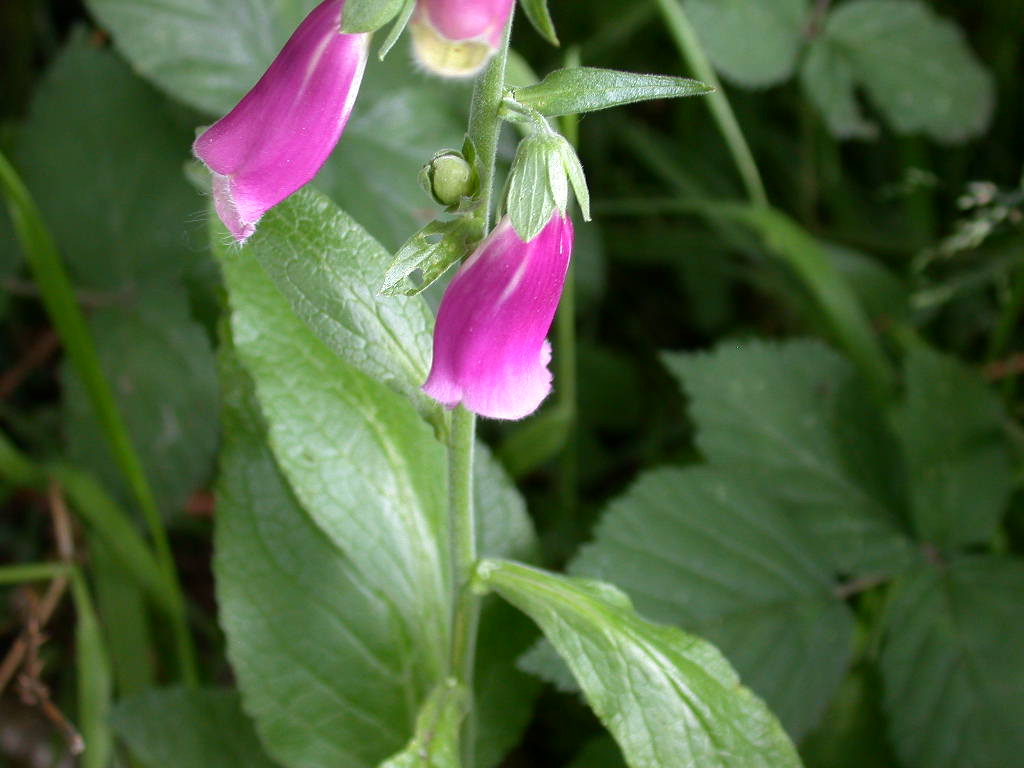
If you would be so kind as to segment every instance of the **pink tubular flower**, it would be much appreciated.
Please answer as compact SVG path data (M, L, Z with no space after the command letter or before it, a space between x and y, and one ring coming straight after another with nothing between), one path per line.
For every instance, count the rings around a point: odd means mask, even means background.
M204 131L195 141L192 152L213 172L213 198L218 215L238 242L246 241L265 212L312 179L335 147L352 110L368 55L369 34L340 34L340 18L344 0L327 0L315 8L299 26L264 75L231 112Z
M455 275L441 302L435 326L432 369L422 391L449 408L460 404L479 415L501 419L520 419L534 412L551 390L552 376L548 368L552 352L546 339L562 290L572 248L573 230L570 217L556 210L546 227L530 242L522 242L506 215Z
M439 75L451 77L465 77L477 73L501 44L504 31L513 7L515 0L417 0L415 14L410 28L416 57L425 68Z

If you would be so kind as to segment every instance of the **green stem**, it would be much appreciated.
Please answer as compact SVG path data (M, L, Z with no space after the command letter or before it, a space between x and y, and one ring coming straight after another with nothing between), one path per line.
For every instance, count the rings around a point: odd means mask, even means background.
M757 165L721 84L703 49L695 31L686 16L679 0L656 0L670 32L680 51L696 78L714 87L714 91L705 98L732 156L751 202L758 206L767 206L768 198Z
M77 373L84 384L97 418L103 429L114 457L141 509L151 535L158 560L180 604L174 630L182 676L190 685L197 682L195 654L185 617L185 605L166 533L151 490L101 366L85 321L54 242L30 194L7 159L0 153L0 187L7 199L9 211L26 258L32 270L48 314Z
M70 567L64 563L34 563L5 566L0 567L0 585L6 585L48 580L67 574Z
M452 412L448 446L449 460L450 525L454 591L450 669L452 674L469 693L471 704L462 730L461 747L463 768L473 768L475 760L475 705L472 698L476 645L481 599L470 587L477 560L475 514L473 500L473 469L475 438L475 415L459 406ZM510 18L502 45L476 83L471 104L468 133L475 150L480 193L480 206L473 214L477 223L479 238L483 238L489 230L498 142L502 123L499 112L505 91L505 76L511 25Z

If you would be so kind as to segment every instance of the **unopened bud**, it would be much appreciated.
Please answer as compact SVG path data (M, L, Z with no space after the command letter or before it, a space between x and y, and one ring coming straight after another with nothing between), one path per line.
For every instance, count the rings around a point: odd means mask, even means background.
M476 191L476 182L473 168L461 153L451 150L444 150L436 154L420 171L419 180L422 187L438 204L447 207L457 206L466 197L471 197Z

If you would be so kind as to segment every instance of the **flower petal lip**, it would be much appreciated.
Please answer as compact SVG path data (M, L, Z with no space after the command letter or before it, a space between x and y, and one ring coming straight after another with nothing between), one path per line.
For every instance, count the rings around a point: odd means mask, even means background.
M519 239L506 215L461 267L444 294L435 326L432 368L422 391L449 408L459 404L484 417L518 420L534 412L551 391L552 377L550 370L551 350L547 337L561 294L571 254L573 230L570 218L557 210L540 234L527 243Z
M338 31L344 0L325 0L305 18L262 77L233 110L202 133L193 144L193 152L213 173L213 196L218 215L238 242L244 242L253 232L263 214L314 177L338 141L350 115L360 85L369 50L369 34L343 34Z

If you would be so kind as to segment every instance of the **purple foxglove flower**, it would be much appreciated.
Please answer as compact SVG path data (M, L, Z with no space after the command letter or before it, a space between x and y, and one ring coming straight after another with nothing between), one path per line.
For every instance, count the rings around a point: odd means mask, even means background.
M417 0L415 14L410 27L414 50L418 60L426 69L439 75L451 77L466 77L477 73L501 44L505 28L516 0Z
M479 415L501 419L520 419L534 412L551 390L550 345L546 338L559 302L571 254L573 229L570 217L556 210L546 227L529 242L522 242L506 215L458 271L444 294L438 313L434 335L432 368L422 391L448 407L460 404Z
M304 19L263 76L231 112L204 131L193 144L193 152L213 172L213 195L217 214L238 242L245 242L264 213L313 178L338 141L352 109L368 56L369 34L340 34L339 27L344 0L325 0Z

